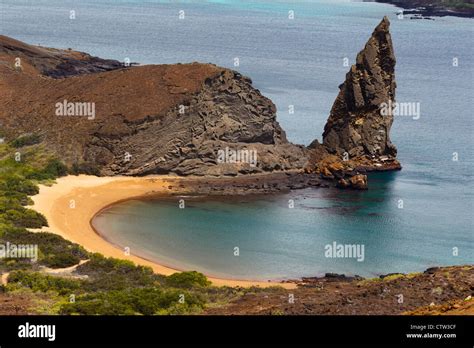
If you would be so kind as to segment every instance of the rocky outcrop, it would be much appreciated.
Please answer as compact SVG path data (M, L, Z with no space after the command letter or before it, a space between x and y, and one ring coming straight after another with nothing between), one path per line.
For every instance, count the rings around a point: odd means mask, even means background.
M353 176L352 176L347 179L343 178L339 179L336 186L340 188L353 188L359 190L364 190L368 189L367 175L357 174Z
M124 173L135 175L174 172L180 175L231 175L268 172L302 168L305 162L305 148L289 143L284 132L276 120L276 107L270 100L262 96L259 91L253 88L250 79L230 70L222 69L214 76L207 78L199 92L186 101L186 105L171 108L163 117L148 122L139 126L139 133L116 139L115 135L100 134L86 153L87 159L97 157L97 149L113 149L114 161L105 164L104 173L110 175ZM238 159L239 154L248 155L250 162L242 158ZM123 153L130 153L132 157L128 160L123 157ZM219 153L226 157L219 159ZM253 155L256 162L250 161Z
M395 102L395 94L396 84L394 74L395 62L396 62L389 30L389 22L386 16L375 30L363 50L357 55L356 62L347 74L345 82L341 85L339 94L333 106L328 120L325 126L323 136L323 143L330 152L341 155L347 152L350 158L365 156L372 158L379 158L383 156L395 157L397 153L396 147L391 143L389 134L393 119L392 115L383 115L382 111L383 105Z
M234 175L301 169L306 161L306 147L288 143L284 132L276 120L276 106L252 86L252 81L236 72L209 64L184 64L137 66L124 68L119 62L99 59L80 52L50 49L28 45L6 37L0 37L0 98L2 102L0 121L7 140L27 134L39 135L44 145L70 165L78 165L99 171L103 175L142 175L162 173L175 173L181 175ZM84 114L58 115L57 105L83 104L94 109L94 116Z
M322 145L316 139L309 147L310 151L309 160L305 168L307 172L320 172L323 176L338 178L338 187L367 188L367 179L360 176L369 171L396 170L402 168L396 158L397 150L390 140L390 131L393 121L392 112L386 112L387 106L394 105L396 84L395 79L395 57L389 29L389 19L385 17L376 28L362 51L357 55L356 62L347 74L345 82L340 86L340 91L333 106L329 117L324 129ZM357 180L349 179L357 175Z
M65 50L29 45L17 40L4 36L0 35L0 56L7 57L15 57L15 68L21 71L25 62L30 69L32 68L39 74L55 78L61 78L79 75L108 71L123 68L123 64L115 60L110 60L93 57L88 54L71 50Z

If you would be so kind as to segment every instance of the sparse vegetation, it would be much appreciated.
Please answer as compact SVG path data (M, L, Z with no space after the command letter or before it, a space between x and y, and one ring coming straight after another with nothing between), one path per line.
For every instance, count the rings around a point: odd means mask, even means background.
M11 144L0 144L0 244L8 243L27 245L37 245L39 253L37 263L27 259L0 259L0 271L5 271L21 269L31 269L43 266L58 268L71 266L88 257L87 252L78 245L70 242L57 235L43 232L39 233L28 232L27 228L41 228L47 226L47 222L44 216L25 206L33 203L29 197L40 192L36 183L47 182L67 173L65 164L44 154L40 148L32 148L21 152L17 158L18 150L13 148ZM31 143L23 140L10 143L17 144Z
M13 140L10 144L15 148L20 148L26 146L35 145L40 143L41 139L39 135L35 134L28 134L30 135L25 135L17 138Z
M145 315L164 314L177 314L196 313L203 309L205 303L203 299L196 295L188 292L183 292L173 289L163 289L156 287L151 288L131 288L123 290L116 290L94 294L88 294L77 298L75 303L71 303L64 305L61 309L61 314L105 315L130 315L141 314Z
M31 232L18 228L6 228L0 238L0 243L10 242L19 245L29 245L33 244L38 245L39 253L39 257L37 261L38 265L54 268L65 268L79 263L80 261L88 258L88 253L80 246L70 242L55 234L45 232L37 233ZM8 269L17 269L18 264L22 264L26 261L20 259L10 260Z
M19 287L27 287L35 292L38 291L42 292L55 291L61 295L67 295L80 288L82 282L76 280L42 274L37 272L19 270L11 272L8 278L9 283L7 286L7 290L9 289L13 290Z

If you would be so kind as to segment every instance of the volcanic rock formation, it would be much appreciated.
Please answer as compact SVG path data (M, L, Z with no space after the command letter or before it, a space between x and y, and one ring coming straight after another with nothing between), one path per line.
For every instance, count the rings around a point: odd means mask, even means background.
M395 94L396 84L394 76L395 60L391 38L389 31L389 22L386 16L382 22L378 25L363 50L357 55L356 62L347 74L345 82L341 85L339 94L333 106L328 120L325 126L323 136L323 143L329 151L338 154L348 153L350 157L369 156L370 158L384 156L396 157L397 150L390 140L389 134L393 119L392 114L383 115L382 108L386 108L390 101L395 103Z
M289 143L277 121L275 105L252 86L252 81L236 72L209 64L184 64L125 67L117 61L103 60L78 52L31 46L0 35L0 98L2 105L0 116L1 127L8 140L26 134L38 134L45 146L70 165L77 163L97 168L102 175L141 175L172 172L182 175L232 175L294 169L300 169L304 165L307 151L305 147ZM76 104L94 108L94 116L74 114ZM72 114L58 116L58 104L68 107L73 104ZM248 161L249 154L256 154L256 161ZM219 149L226 155L219 159Z
M394 74L395 59L389 31L389 21L385 17L375 30L346 77L332 109L323 133L323 145L316 140L308 148L287 142L285 133L277 122L275 105L252 86L252 81L237 72L210 64L149 65L128 67L117 61L100 59L81 52L32 46L0 35L0 136L9 141L19 137L33 135L40 140L42 146L71 166L82 167L104 175L140 175L170 173L189 175L235 176L240 174L280 172L290 174L299 173L296 185L319 185L318 177L335 181L338 187L364 189L368 186L365 171L401 169L396 157L397 150L390 140L389 134L393 119L392 115L382 116L381 111L383 103L395 102L395 85ZM294 182L287 187L294 187Z
M316 171L329 178L343 179L344 174L357 175L361 172L381 170L392 170L401 168L399 163L396 159L397 150L390 140L390 131L393 121L391 107L395 102L395 91L396 87L395 76L395 57L389 29L389 19L386 16L376 28L362 51L357 55L356 62L347 74L345 82L340 86L340 90L324 129L322 145L316 139L310 146L310 159L306 167L307 172ZM350 180L339 181L339 187L350 186Z
M91 56L85 53L68 50L63 50L33 46L21 42L5 36L0 35L0 55L3 59L4 64L11 61L11 57L15 58L14 66L16 70L23 70L22 60L27 62L27 66L30 67L29 71L55 78L67 77L77 75L107 71L117 69L123 67L123 64L114 60L107 60Z

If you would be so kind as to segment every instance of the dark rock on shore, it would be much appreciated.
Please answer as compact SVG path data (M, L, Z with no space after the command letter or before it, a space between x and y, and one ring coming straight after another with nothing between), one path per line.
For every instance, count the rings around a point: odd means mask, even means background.
M318 174L307 174L296 171L290 172L280 172L250 175L241 175L234 177L187 177L185 181L179 178L171 179L176 181L174 187L180 187L180 189L175 191L175 195L235 195L258 194L286 193L292 190L310 187L329 187L328 181L322 180Z
M331 273L327 273L322 277L302 277L301 280L294 280L289 282L297 283L299 286L312 287L321 287L322 284L330 282L331 283L340 283L358 281L365 279L357 275L353 276L347 276L344 274Z
M472 0L458 1L457 4L450 1L438 0L375 0L376 2L393 4L398 7L405 9L404 14L413 14L421 16L423 18L436 17L451 16L471 18L474 18L474 1Z
M367 176L362 174L358 174L353 176L352 176L347 179L342 178L338 181L336 186L340 188L352 188L360 190L364 190L368 189Z
M22 69L22 61L26 62L39 73L52 78L62 78L108 71L124 68L124 66L121 62L114 60L102 59L97 57L93 57L88 54L71 50L64 50L28 45L24 43L5 36L0 36L0 56L12 56L19 60L19 64L18 68Z
M438 270L439 272L440 267L430 267L432 268L427 268L429 269L425 270L425 273L429 274L433 274L437 272Z
M379 278L382 279L383 279L396 276L405 276L405 274L401 273L387 273L389 274L380 275Z

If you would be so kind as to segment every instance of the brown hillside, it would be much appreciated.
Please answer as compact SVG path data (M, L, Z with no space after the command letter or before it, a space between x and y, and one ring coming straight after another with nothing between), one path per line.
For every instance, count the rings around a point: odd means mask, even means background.
M302 148L287 143L283 132L276 121L274 104L251 86L251 80L235 72L208 64L151 65L125 68L119 62L99 59L83 53L31 46L7 37L0 36L0 98L3 107L0 113L2 128L8 139L31 133L40 135L46 145L70 164L76 162L88 162L100 168L103 174L144 174L176 171L180 174L206 174L215 162L217 149L229 146L239 148L254 142L261 155L259 168L231 165L222 168L213 174L221 174L221 170L233 175L237 172L271 170L276 162L281 169L301 167ZM95 104L95 117L77 116L60 116L56 115L57 103L70 102ZM282 143L282 151L273 147L277 143ZM125 160L124 154L131 154L131 159ZM19 57L21 66L14 66Z

